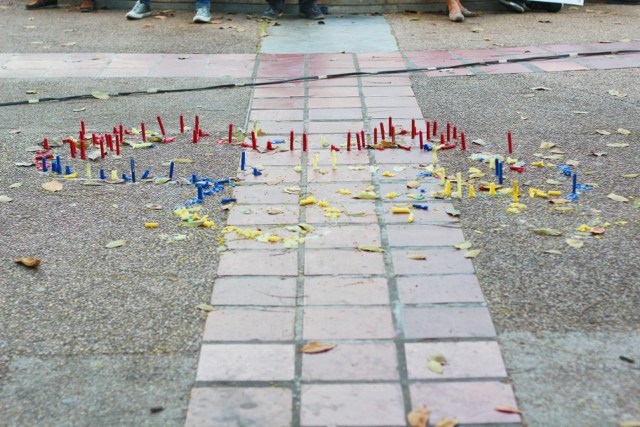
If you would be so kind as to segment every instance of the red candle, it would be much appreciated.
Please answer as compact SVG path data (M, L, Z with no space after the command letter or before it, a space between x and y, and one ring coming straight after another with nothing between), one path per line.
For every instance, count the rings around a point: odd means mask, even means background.
M303 133L303 151L306 152L307 152L307 137L306 133Z
M106 134L106 140L107 146L112 153L114 149L113 144L112 135L110 134Z
M99 144L100 146L100 151L102 160L103 159L107 156L106 155L104 144L104 140L101 139ZM92 138L96 138L95 134L92 134ZM84 144L82 143L81 143L82 145Z
M458 139L458 135L457 128L456 126L453 126L453 136L452 136L454 140L457 139Z
M81 140L80 143L80 157L82 160L86 160L86 150L84 141Z
M83 135L86 133L85 123L84 120L81 120L81 131Z
M373 138L374 140L373 142L375 146L377 144L378 136L378 131L377 127L375 128L374 129L374 134Z
M440 143L441 145L445 145L445 137L444 133L441 133L440 136Z
M194 126L196 130L196 132L199 128L199 117L197 114L195 117L195 126Z
M347 135L347 151L351 151L351 135L350 130ZM357 140L359 143L359 135L360 134L356 133Z
M356 134L356 143L357 147L361 147L361 137L359 133L357 131Z
M464 131L462 131L460 136L461 138L461 150L464 151L466 150L466 139Z
M390 134L391 132L391 130L393 126L393 120L391 116L389 116L388 121L388 127Z
M251 133L252 145L252 149L255 150L257 149L257 139L255 131L252 131Z
M43 141L43 145L44 149L48 149L47 150L50 148L48 141L49 140L45 137Z
M180 131L182 135L184 132L184 119L183 115L180 115L179 119L180 123Z
M233 138L233 125L231 124L229 124L228 139L228 143L231 144L232 144Z
M437 133L437 129L438 125L436 120L434 120L433 123L432 131L432 135L434 138Z
M381 134L380 136L383 141L385 140L385 130L384 125L381 121L380 124L380 128Z
M412 126L411 134L411 138L414 139L415 139L416 133L416 126L415 119L412 119L412 121L411 128Z
M429 140L431 139L431 123L430 121L426 121L426 139Z
M366 142L364 130L361 130L360 136L361 138L361 142L363 146L364 146Z
M70 154L73 159L77 158L76 157L76 149L75 142L72 140L69 141L70 149Z
M294 132L292 129L290 132L290 151L294 151Z
M165 129L163 125L163 124L162 120L160 116L157 116L157 120L161 131L161 133L163 137L166 136Z
M274 150L271 140L268 140L267 143L266 147L268 151L272 151Z
M421 129L419 132L419 145L421 150L425 149L424 148L424 146L423 133Z
M361 142L359 138L357 141L357 149L359 152L362 148Z
M390 133L392 143L395 143L395 128L392 126L390 126L389 129L389 135Z
M508 153L511 154L512 152L512 135L510 131L509 130L507 134L508 142Z
M145 142L146 142L146 134L144 122L141 123L141 127L142 141Z
M447 122L446 127L446 136L447 142L450 142L451 140L451 123L449 122Z
M116 135L116 155L119 156L120 154L120 144L121 140Z
M119 131L120 143L123 143L123 137L124 135L123 126L121 123L119 126Z

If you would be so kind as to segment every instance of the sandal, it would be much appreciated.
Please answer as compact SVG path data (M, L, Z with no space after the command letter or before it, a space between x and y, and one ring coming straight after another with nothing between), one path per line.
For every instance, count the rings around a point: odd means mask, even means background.
M80 11L83 12L94 12L96 9L96 4L94 0L83 0L81 4L80 5Z

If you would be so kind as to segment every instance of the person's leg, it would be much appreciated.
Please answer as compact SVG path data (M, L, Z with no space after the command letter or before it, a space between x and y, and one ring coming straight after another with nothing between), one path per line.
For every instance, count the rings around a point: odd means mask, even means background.
M57 7L59 1L55 0L34 0L30 2L25 6L27 10L32 10L50 7Z
M285 0L267 0L269 7L262 13L261 18L267 20L275 20L283 15L283 11L285 6Z
M454 22L464 22L464 17L461 8L461 4L456 0L446 0L447 5L449 14L449 19Z
M305 18L315 20L319 20L324 19L324 15L317 5L316 0L299 0L299 15Z
M544 10L549 12L556 13L560 11L563 7L563 3L554 3L534 1L525 1L525 5L530 9L535 10Z
M473 17L477 16L477 14L465 8L462 4L460 0L456 0L461 12L464 17Z
M193 23L207 23L211 21L211 15L210 10L211 4L210 0L196 0L195 7L196 5L196 13L193 19Z
M141 19L152 15L151 8L151 0L137 0L136 4L133 7L126 15L126 19Z
M519 13L524 13L525 9L524 6L524 2L521 0L499 0L501 4L502 4L512 11Z

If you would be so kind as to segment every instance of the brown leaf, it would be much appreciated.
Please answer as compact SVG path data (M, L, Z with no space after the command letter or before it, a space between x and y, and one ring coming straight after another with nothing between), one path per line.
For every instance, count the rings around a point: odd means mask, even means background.
M415 180L407 182L406 187L410 189L411 189L415 188L420 187L421 183L418 181Z
M31 257L24 257L20 258L16 258L15 262L23 265L29 268L34 268L38 267L41 261L40 259Z
M596 235L601 235L605 233L605 228L600 226L595 226L590 229L591 234Z
M459 424L458 423L457 419L453 418L443 418L437 423L436 423L434 427L455 427Z
M57 192L62 190L63 188L63 184L56 180L52 180L41 185L46 190L53 192Z
M496 411L504 413L519 414L523 413L518 409L513 407L507 406L499 406L494 408Z
M335 344L316 342L315 341L307 344L300 349L300 352L307 354L317 354L327 352L333 350L336 346Z
M407 256L409 259L416 260L425 260L427 259L426 255L418 253L409 253L411 254L407 254Z
M407 416L407 421L411 427L425 427L428 425L429 417L429 411L426 407L422 407L424 408L415 409L410 412Z

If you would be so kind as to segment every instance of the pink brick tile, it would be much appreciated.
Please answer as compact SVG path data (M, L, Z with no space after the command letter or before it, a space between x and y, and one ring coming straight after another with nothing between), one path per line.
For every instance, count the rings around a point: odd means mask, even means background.
M345 86L351 86L358 87L358 79L354 77L352 78L344 78L329 79L313 80L309 81L309 87L312 88L328 87Z
M244 226L254 226L257 224L263 225L284 224L297 224L299 221L299 206L293 205L285 205L279 206L272 204L268 205L252 205L249 207L236 205L231 208L227 222L228 225ZM273 209L281 210L282 213L275 214Z
M103 70L99 75L99 77L107 78L126 77L145 77L149 76L150 68L135 68L107 68Z
M282 110L252 110L250 114L250 122L257 120L271 120L269 121L277 120L300 121L304 119L304 111L301 109L297 110L291 109L286 109Z
M549 54L549 51L541 47L535 46L525 46L523 47L505 47L496 49L496 51L508 57L512 56L519 57L527 57L547 55Z
M375 209L375 204L370 202L365 202L343 203L337 200L331 203L331 207L340 209L342 213L340 217L334 218L325 217L325 211L318 207L312 209L308 209L306 213L306 218L308 223L317 224L345 224L349 223L366 224L377 223L378 221ZM334 198L326 200L335 200L335 196ZM347 196L338 196L342 198Z
M488 61L501 59L504 57L501 53L496 51L492 49L459 49L451 51L453 54L464 58L468 60L479 61Z
M361 106L361 102L359 97L351 97L345 98L341 97L337 98L319 98L309 98L308 102L308 106L310 109L321 108L357 108Z
M268 136L272 135L285 134L289 133L292 129L296 134L303 132L304 123L301 121L283 121L263 120L259 120L258 123L258 127L262 129Z
M467 68L460 68L454 69L446 68L448 69L443 69L431 71L426 71L425 74L431 77L440 77L461 76L468 76L473 75L473 72Z
M429 249L413 251L399 250L393 250L392 255L395 273L400 275L431 274L455 274L474 273L473 263L469 260L464 258L464 252L452 248L450 249ZM407 256L415 253L425 255L427 260L414 260Z
M235 310L222 310L213 311L208 313L203 337L204 341L291 341L294 337L294 320L295 314L293 309L279 310L257 309Z
M530 73L533 71L523 64L515 63L507 63L505 64L498 64L494 65L482 66L477 67L481 72L494 75L495 74L523 73Z
M284 249L277 249L279 250L246 252L238 251L228 251L221 254L218 269L218 276L230 276L234 275L245 276L259 276L263 275L286 276L296 276L298 273L297 256L297 252L288 252Z
M464 236L461 229L450 226L430 225L408 224L396 224L394 225L388 225L387 229L389 237L389 244L393 247L416 246L451 246L457 243L464 241Z
M308 132L312 134L339 133L344 132L345 136L348 131L353 131L357 129L361 129L362 125L362 121L314 121L309 123L308 128Z
M426 276L419 276L397 277L397 285L400 301L404 304L451 303L474 302L483 302L484 300L478 281L475 275L462 275Z
M634 68L638 67L638 62L629 61L627 58L621 56L617 57L592 58L588 58L580 59L576 62L592 70L620 69L627 68Z
M414 224L420 224L442 222L454 223L459 222L458 218L448 215L445 211L448 207L452 207L452 204L432 202L430 199L425 202L424 201L416 202L429 206L429 210L424 210L416 209L412 210L414 217ZM388 203L385 206L384 218L387 224L402 223L407 223L407 215L392 214L392 204Z
M331 203L347 202L373 204L374 202L370 200L359 200L354 199L359 193L366 190L370 185L369 181L364 183L313 183L308 185L308 193L314 195L318 199L326 200ZM337 192L341 189L351 190L352 194L341 194Z
M348 97L355 97L359 96L359 91L358 87L322 87L320 88L310 88L308 92L309 97Z
M75 69L53 69L48 72L46 76L48 78L70 77L87 78L94 78L98 76L102 70L97 68L91 68L85 69L77 68Z
M375 151L375 157L377 164L388 164L386 163L407 165L410 164L432 164L432 153L414 149L410 151L400 150L393 150ZM408 130L410 131L410 119L409 122ZM386 121L385 126L386 128Z
M363 86L381 87L394 86L411 86L411 79L407 76L371 76L369 77L362 77L361 80Z
M545 71L549 72L566 71L576 71L587 70L588 68L584 66L574 62L564 61L558 61L554 60L552 61L533 61L530 63Z
M391 107L414 108L419 108L416 98L413 96L384 97L378 96L370 96L365 98L365 102L368 108L375 107Z
M342 309L305 308L304 313L303 338L307 340L367 339L387 339L394 338L396 334L393 326L390 308L346 308Z
M383 96L386 97L411 96L415 96L413 91L410 86L401 86L399 87L364 87L362 88L364 96L379 97Z
M301 426L383 426L387 427L398 426L405 426L405 418L403 402L400 386L396 384L336 384L332 385L303 385L301 400Z
M3 69L11 70L34 69L48 69L60 64L63 64L53 59L31 59L13 58L9 58Z
M406 338L418 338L422 339L439 338L484 338L495 337L496 333L487 308L481 307L455 308L451 307L444 308L404 308L403 313L403 319Z
M373 121L377 121L381 119L385 119L390 116L394 118L398 118L413 119L421 120L422 116L422 111L418 108L389 107L368 107L367 112Z
M242 63L247 65L249 64L253 64L256 58L256 54L217 54L215 55L211 55L212 59L212 62L222 63L222 64L231 62Z
M437 51L420 51L406 52L406 56L412 60L427 59L444 59L451 58L451 53L446 50L441 50Z
M313 54L309 54L308 57L310 63L344 63L353 64L354 62L352 57L350 54L340 53L317 53Z
M296 63L304 61L304 54L263 54L265 53L259 55L260 61L265 62L270 61L280 63Z
M330 276L321 276L319 277L306 277L304 283L304 302L306 306L315 305L384 305L389 304L388 288L386 279L382 278L359 277L349 278L338 278Z
M268 109L268 110L279 109L303 109L305 102L304 98L257 98L253 100L252 107L253 110Z
M395 60L403 60L401 52L368 52L366 53L358 53L357 56L359 62L366 61L378 61L385 62Z
M398 380L396 349L393 343L375 344L339 344L331 351L318 354L303 354L303 360L302 381L314 380L333 381L339 380L343 381Z
M405 350L409 380L440 379L485 378L505 378L507 375L498 343L494 341L486 341L470 342L459 341L455 342L413 343L405 344ZM443 372L439 373L434 372L428 368L428 360L436 355L442 355L446 360Z
M322 250L307 250L305 256L305 275L336 275L338 276L349 274L383 274L385 271L382 254L378 253L362 252L358 252L355 249L351 250L332 251Z
M364 224L362 225L340 225L324 227L317 227L312 236L308 237L305 243L305 247L315 249L320 248L324 249L329 248L354 248L360 245L374 245L381 246L380 230L377 224Z
M429 179L429 180L422 181L422 185L420 187L412 189L406 189L406 181L400 182L386 181L380 185L382 197L385 197L386 193L393 192L398 193L398 197L392 199L384 198L383 201L390 204L409 203L407 204L419 203L428 205L433 199L431 195L432 192L441 190L442 188L437 181Z
M203 344L201 351L196 377L196 381L285 381L294 379L294 361L295 349L293 344Z
M44 78L48 73L48 69L19 69L0 69L0 78Z
M266 419L273 425L283 426L290 425L292 414L291 408L292 402L290 389L275 387L253 388L221 388L194 388L191 394L185 427L218 427L234 425L261 425Z
M294 306L296 301L296 279L292 277L221 277L216 279L214 283L213 292L211 300L211 305L249 305L272 306Z
M338 153L336 161L336 170L334 170L328 165L323 167L319 166L318 171L314 171L311 167L308 171L307 176L307 180L309 183L320 182L353 182L364 183L371 182L371 173L369 168L361 170L350 170L345 164L341 164L342 156Z
M161 68L159 67L154 70L150 72L150 77L158 78L165 77L202 77L204 72L204 65L200 66L201 67L195 66L190 67L178 66L172 67L166 66Z
M301 178L300 173L295 171L292 167L287 166L270 165L266 166L260 161L265 157L260 155L254 155L253 152L249 151L246 157L246 169L244 172L240 171L237 176L244 183L268 183L272 182L293 183L299 183ZM253 173L253 166L259 166L263 167L261 171L262 175L255 176ZM288 137L285 143L287 150L289 145Z
M518 407L510 385L497 382L453 382L446 383L414 384L410 386L412 407L420 407L425 406L429 408L431 412L430 419L437 421L444 417L451 418L456 418L461 425L475 424L492 425L504 423L520 423L521 417L517 414L509 414L498 412L494 408L498 406L505 406Z
M344 149L337 153L337 165L367 165L365 170L369 171L369 158L366 150L357 151L354 147L355 135L352 131L352 152L347 152L345 147L347 138L346 134L339 134L334 138L327 138L327 143L336 145ZM319 150L311 150L308 155L307 161L308 165L313 165L313 157L315 153L318 153L318 165L322 166L322 169L327 169L326 165L331 165L331 151L327 149L323 149Z
M321 76L326 75L331 75L348 73L356 71L355 66L352 66L344 64L310 64L309 71L309 75L317 75Z
M209 77L214 78L220 77L235 78L248 78L252 76L253 72L252 66L250 67L239 66L235 67L228 66L224 67L220 67L212 64L209 64L205 69L202 74L203 78Z
M419 164L405 165L381 164L378 174L380 180L386 183L392 183L390 182L401 180L405 187L408 181L416 180L425 180L428 178L418 174L425 172L424 167ZM396 175L392 177L383 176L384 171ZM409 138L404 144L410 145L413 144ZM402 167L402 170L398 169Z
M254 89L254 98L285 98L300 97L304 97L304 87L292 88L283 88L275 86L270 87L259 87Z
M298 204L299 196L294 194L285 193L282 187L278 186L250 186L239 186L233 189L233 196L238 199L238 204L267 204L271 203L280 204Z
M294 139L294 151L257 153L252 151L247 153L247 160L252 164L267 166L279 165L292 166L301 164L301 152L300 148L302 144L300 134L295 134ZM281 135L280 138L285 139L285 144L288 144L289 135Z
M352 120L357 119L362 120L362 108L344 108L328 109L324 109L313 109L309 110L309 119L313 121L326 120L346 120L344 119Z

